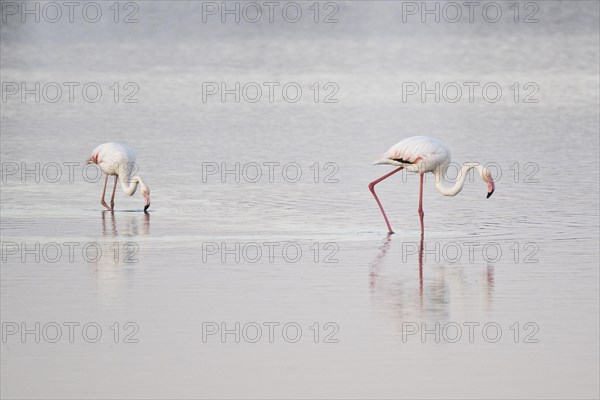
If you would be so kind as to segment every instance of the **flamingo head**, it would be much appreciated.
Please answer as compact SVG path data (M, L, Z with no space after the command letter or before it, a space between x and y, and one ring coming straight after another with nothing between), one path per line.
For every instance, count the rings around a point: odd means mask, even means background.
M141 186L141 193L144 198L145 201L144 212L146 212L150 205L150 191L148 187L144 184L142 185Z
M488 192L487 194L487 198L488 198L492 195L495 190L495 184L493 180L491 172L486 168L485 167L481 169L481 176L483 180L487 183Z

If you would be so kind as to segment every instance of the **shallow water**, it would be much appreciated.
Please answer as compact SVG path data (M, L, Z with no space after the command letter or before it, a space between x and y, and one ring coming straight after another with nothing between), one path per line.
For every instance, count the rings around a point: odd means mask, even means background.
M402 23L402 2L336 2L338 23L314 23L306 2L301 22L220 23L217 15L202 23L202 2L138 2L137 24L114 23L106 2L102 22L21 23L10 16L1 26L2 82L97 82L104 91L98 103L85 102L78 91L72 104L64 98L54 103L10 96L2 103L1 282L0 288L2 328L1 395L10 398L198 398L315 397L362 398L597 398L599 394L598 150L599 144L598 2L537 2L539 23L515 23L507 2L500 22L421 23L417 15ZM440 196L430 175L425 180L425 235L422 243L418 214L418 176L401 172L376 187L397 234L387 237L384 222L366 185L391 169L370 164L398 140L411 135L436 135L450 146L454 162L480 161L495 169L496 193L486 201L486 186L475 176L454 199ZM142 213L143 198L117 192L115 213L103 211L99 201L104 180L93 180L96 169L82 166L97 143L123 141L135 148L140 174L153 191L150 213ZM497 82L503 89L502 98L494 104L477 95L472 102L402 100L402 82L472 82ZM298 82L304 93L298 103L263 98L256 103L211 97L204 103L202 83ZM526 82L537 84L536 103L523 103ZM127 81L137 84L136 103L124 103ZM336 104L320 101L333 90L326 83L337 84ZM519 82L520 102L514 103L512 83ZM119 81L119 102L115 103L110 86ZM313 101L312 83L319 82L319 103ZM22 337L23 327L34 331L39 322L39 344L33 332ZM33 169L39 161L39 173L20 175L24 167ZM57 323L63 335L52 344L56 329ZM67 324L76 324L71 342ZM71 180L65 163L74 163ZM63 174L55 180L54 162Z

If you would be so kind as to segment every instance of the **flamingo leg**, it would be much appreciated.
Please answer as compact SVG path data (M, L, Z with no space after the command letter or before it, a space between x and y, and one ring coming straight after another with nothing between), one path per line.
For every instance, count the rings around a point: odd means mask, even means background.
M421 234L419 249L419 283L420 305L422 309L423 303L423 258L424 236L424 232L422 229Z
M373 195L382 213L386 223L388 230L389 235L394 233L389 222L382 205L375 192L374 188L376 184L382 181L387 178L403 169L402 165L401 167L398 168L376 180L372 182L368 185L369 189Z
M111 211L114 211L114 201L116 190L117 183L118 177L118 175L115 175L115 180L112 194L110 203L111 209Z
M422 205L423 192L423 188L424 174L420 174L420 186L419 203L419 207L418 211L420 218L421 228L422 234L424 231L424 222L423 217L424 219L424 213Z
M104 207L110 211L112 209L106 204L105 200L105 196L108 179L108 175L106 175L105 183L101 199L101 203Z

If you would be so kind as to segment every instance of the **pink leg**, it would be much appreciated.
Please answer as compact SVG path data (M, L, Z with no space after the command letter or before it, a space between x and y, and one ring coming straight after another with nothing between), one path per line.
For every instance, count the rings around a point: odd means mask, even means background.
M420 174L420 188L419 203L419 207L418 211L420 218L421 227L421 231L424 232L424 224L423 220L424 214L422 205L423 189L424 174Z
M383 215L388 229L388 233L390 234L394 233L389 222L382 205L377 196L374 189L374 186L378 183L396 173L403 169L402 165L401 167L398 168L376 180L372 182L368 185L369 189L373 195Z
M424 237L424 233L422 229L421 234L421 236L419 250L419 284L420 302L421 308L423 305L423 257Z
M104 187L101 199L101 204L106 208L109 210L111 210L111 208L106 204L105 200L105 196L108 179L108 175L106 175L106 178Z
M111 205L111 211L114 211L114 201L116 189L118 177L118 175L115 175L115 179L114 186L111 198L110 207Z

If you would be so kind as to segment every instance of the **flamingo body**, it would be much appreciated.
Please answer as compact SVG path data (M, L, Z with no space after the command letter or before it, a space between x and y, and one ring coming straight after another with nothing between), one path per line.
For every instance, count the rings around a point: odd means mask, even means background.
M385 164L401 166L412 172L424 173L429 172L433 172L437 168L444 166L450 163L451 157L450 151L447 145L439 139L425 136L414 136L404 139L393 146L374 164Z
M450 151L447 145L439 139L426 136L413 136L400 141L383 154L374 164L386 164L399 167L369 184L369 189L373 195L384 217L389 233L393 232L382 205L375 192L374 187L378 183L403 169L420 174L420 180L419 213L423 232L423 218L424 214L422 206L423 182L423 175L428 172L434 174L436 187L440 193L446 196L454 196L462 190L468 171L473 168L477 169L482 180L487 183L488 192L487 197L491 196L495 189L495 185L490 172L478 163L465 163L459 172L459 178L453 186L447 187L443 183L448 165L451 159Z
M139 175L131 177L132 173L137 169L135 153L130 147L124 144L115 142L109 142L97 146L93 151L87 163L96 163L106 175L106 179L101 200L102 205L111 211L114 211L114 199L117 182L119 179L123 191L130 196L134 194L139 183L141 193L145 200L144 212L150 205L150 191ZM106 203L104 199L108 180L108 176L115 176L115 184L112 195L110 208Z
M93 151L90 160L98 165L103 172L108 175L124 175L127 169L130 169L134 164L136 159L135 154L131 148L125 144L113 142L98 145Z

